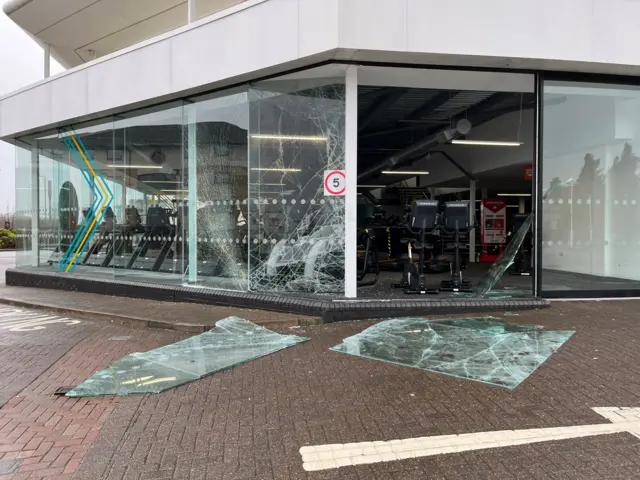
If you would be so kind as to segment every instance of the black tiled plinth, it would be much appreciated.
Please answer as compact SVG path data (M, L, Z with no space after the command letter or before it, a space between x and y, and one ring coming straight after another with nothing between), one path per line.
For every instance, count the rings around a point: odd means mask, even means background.
M186 302L265 310L322 317L326 322L363 319L482 312L532 309L550 306L549 301L541 298L484 299L440 298L416 299L364 300L334 300L323 298L249 292L237 292L198 287L167 285L110 279L94 279L77 275L48 272L40 272L18 268L6 270L6 284L12 286L30 287L82 292L134 298L140 298L171 302Z

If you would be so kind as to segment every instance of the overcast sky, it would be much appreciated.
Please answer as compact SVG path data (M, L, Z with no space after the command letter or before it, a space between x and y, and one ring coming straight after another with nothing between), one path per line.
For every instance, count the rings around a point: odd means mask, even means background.
M0 97L29 84L33 83L43 78L44 70L44 56L43 49L6 16L0 8ZM13 146L0 141L0 212L13 211L15 207L15 183L14 179L15 155ZM58 63L52 60L51 65L51 73L55 74L63 70ZM0 0L0 6L6 1Z

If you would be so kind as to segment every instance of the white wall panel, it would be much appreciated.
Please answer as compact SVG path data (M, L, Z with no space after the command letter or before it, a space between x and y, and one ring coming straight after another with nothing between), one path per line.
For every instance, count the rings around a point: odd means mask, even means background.
M165 100L196 91L211 89L331 58L452 65L486 65L640 75L640 58L635 47L640 44L640 32L632 23L640 14L640 2L632 0L458 0L455 5L439 0L248 0L230 9L36 84L1 99L0 138L11 138L25 131L32 131L152 104L158 96ZM81 100L86 91L86 106Z
M49 125L53 120L52 114L51 83L44 83L35 88L33 88L22 94L6 97L0 102L2 105L0 121L0 139L4 132L10 134L31 129L37 126Z
M598 36L594 37L592 60L602 62L635 65L640 64L640 56L638 52L638 47L640 40L640 36L638 28L638 20L640 16L640 2L636 0L593 0L593 33Z
M300 0L298 8L299 28L299 56L302 57L312 55L335 48L338 44L339 36L339 30L338 21L340 0Z
M482 0L457 0L454 5L440 0L402 0L407 2L407 42L409 51L506 57L514 57L582 60L588 58L592 39L592 27L591 0Z
M89 70L82 70L73 75L63 76L56 81L50 83L51 89L51 114L53 119L67 116L74 117L85 115L88 110L88 89L87 75Z
M171 42L173 82L172 86L174 91L185 90L290 61L298 58L298 0L270 0L238 14L228 16L175 37Z
M407 0L341 0L339 4L339 24L340 46L344 48L376 50L390 50L405 51L407 46ZM440 2L446 5L448 2Z
M146 47L95 65L87 70L88 112L95 112L103 111L118 107L124 104L131 104L146 99L164 95L172 90L171 81L172 72L171 63L171 49L170 42L157 42Z

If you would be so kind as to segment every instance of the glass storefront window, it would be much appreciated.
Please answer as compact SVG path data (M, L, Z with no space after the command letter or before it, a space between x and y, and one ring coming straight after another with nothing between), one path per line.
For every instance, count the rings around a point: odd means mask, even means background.
M237 290L247 290L247 206L248 202L247 187L247 135L249 120L247 94L246 89L198 99L185 108L185 154L188 165L185 187L188 194L189 217L190 221L185 235L189 240L189 265L185 278L186 283Z
M15 199L16 211L14 223L14 227L16 231L16 267L24 267L37 266L37 251L33 249L35 244L32 236L33 232L34 216L37 220L34 209L33 171L34 163L32 160L32 153L31 148L15 147Z
M640 123L640 88L618 85L547 81L544 87L542 185L542 291L594 291L636 289L640 288L640 224L640 177L639 173Z
M38 152L38 266L65 272L91 273L101 276L107 274L104 270L88 268L100 266L106 255L106 249L96 248L107 243L111 232L104 226L108 223L109 193L114 188L105 177L103 145L112 145L113 124L109 122L82 128L65 128L33 140ZM99 192L104 192L104 203Z
M343 170L345 165L345 93L344 78L276 80L254 85L249 92L250 108L249 153L249 265L250 290L267 292L286 291L321 293L344 293L345 214L343 197L325 197L323 180L327 171Z
M114 188L115 237L112 246L113 255L108 264L116 277L137 278L145 281L181 284L186 267L186 256L184 203L186 198L186 191L183 186L183 176L185 169L183 150L183 107L181 103L174 106L168 105L145 112L134 112L126 118L115 122L113 149L109 152L108 165Z
M115 120L92 125L67 126L30 139L31 149L19 149L16 157L19 255L18 265L101 278L120 277L155 283L184 284L235 290L267 292L282 291L344 293L344 199L324 196L323 180L327 171L344 169L345 92L344 77L334 78L335 69L322 78L317 70L149 109L119 115Z

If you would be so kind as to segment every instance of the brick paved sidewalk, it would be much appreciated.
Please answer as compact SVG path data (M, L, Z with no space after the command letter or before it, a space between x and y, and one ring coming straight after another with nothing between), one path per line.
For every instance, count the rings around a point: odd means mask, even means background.
M135 299L77 292L21 287L5 286L0 288L0 304L4 303L31 308L40 308L65 314L97 319L103 319L136 326L172 329L196 333L212 327L216 321L229 316L239 316L255 323L267 326L282 325L305 325L321 323L321 319L302 315L277 313L260 310L253 310L237 308L186 303L163 302L152 300Z
M640 439L626 433L355 466L316 472L304 472L298 448L305 445L344 443L508 429L557 427L607 422L590 407L615 406L640 407L640 322L637 318L638 301L555 303L552 308L506 318L514 323L536 323L555 329L574 329L578 332L527 380L513 391L409 368L344 355L327 350L343 338L363 330L373 322L351 322L281 330L311 337L311 341L160 394L112 398L75 399L51 397L53 388L78 383L94 371L125 354L172 342L184 335L177 332L130 329L120 326L95 323L96 331L78 343L53 366L0 410L0 469L18 459L16 470L0 479L19 480L54 476L60 479L244 479L367 479L403 480L420 479L640 479ZM131 335L131 341L111 342L110 336Z

